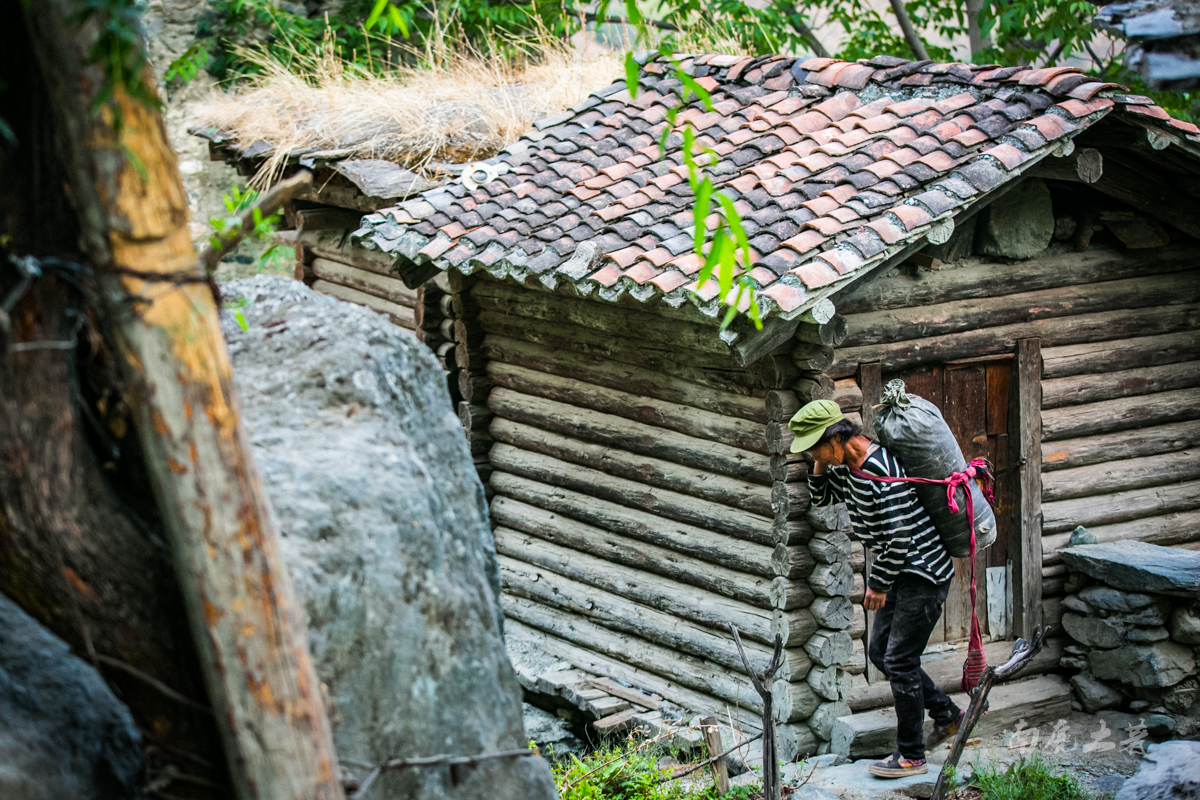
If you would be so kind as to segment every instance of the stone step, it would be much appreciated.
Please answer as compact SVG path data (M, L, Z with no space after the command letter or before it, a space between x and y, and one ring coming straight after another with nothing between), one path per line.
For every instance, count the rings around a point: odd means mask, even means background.
M966 655L966 648L953 652L928 656L923 660L922 667L938 687L949 693L959 691L962 668ZM890 686L883 678L869 685L864 675L856 675L854 679L848 702L854 713L892 706L893 700ZM1064 639L1052 638L1046 641L1043 647L1020 675L1025 678L1043 674L1056 667L1063 655ZM1002 664L1011 657L1013 642L999 641L984 645L984 650L988 664Z
M1070 713L1070 686L1064 679L1056 675L1044 675L999 685L989 693L990 707L971 735L983 736L1013 728L1023 718L1030 727L1040 722L1067 717ZM895 750L896 718L894 708L888 707L841 717L835 722L832 732L831 752L855 759L886 756ZM962 710L967 708L970 699L964 694L955 694L950 697ZM931 728L933 723L926 721L926 734Z

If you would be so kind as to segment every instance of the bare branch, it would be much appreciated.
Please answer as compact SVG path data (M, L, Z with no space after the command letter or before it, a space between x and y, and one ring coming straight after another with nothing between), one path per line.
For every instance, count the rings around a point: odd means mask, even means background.
M699 770L727 756L731 753L743 746L762 738L763 734L760 732L734 745L722 752L703 761L692 765L687 769L669 776L665 776L656 781L656 783L664 783L679 779Z
M892 9L902 30L906 41L915 58L922 61L929 60L929 56L923 41L913 25L902 0L889 0Z

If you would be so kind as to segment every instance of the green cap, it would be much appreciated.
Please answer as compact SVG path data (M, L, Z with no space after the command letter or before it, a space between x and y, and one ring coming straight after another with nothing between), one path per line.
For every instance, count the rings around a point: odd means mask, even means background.
M790 419L788 426L796 434L790 449L792 453L804 452L814 447L827 428L844 418L838 404L830 400L816 400L805 405Z

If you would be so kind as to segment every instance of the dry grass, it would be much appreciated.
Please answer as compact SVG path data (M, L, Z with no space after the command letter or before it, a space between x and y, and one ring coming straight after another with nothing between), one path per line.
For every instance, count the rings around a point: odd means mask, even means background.
M387 159L416 169L437 161L460 163L488 158L529 130L534 120L560 112L622 76L621 54L591 51L584 54L546 37L516 56L476 52L465 47L443 44L419 55L422 66L372 70L343 60L328 46L316 57L294 57L291 67L251 53L264 72L251 83L198 102L195 112L200 123L235 135L243 146L262 139L275 146L275 155L255 180L265 181L281 167L289 152L304 149L309 151L350 150L355 157Z

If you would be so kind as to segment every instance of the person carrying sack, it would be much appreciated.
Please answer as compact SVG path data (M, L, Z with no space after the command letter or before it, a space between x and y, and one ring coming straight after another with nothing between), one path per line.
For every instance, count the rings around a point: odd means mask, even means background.
M824 506L845 502L856 538L877 555L869 572L863 608L877 612L870 633L868 656L890 681L897 718L897 750L888 758L870 765L869 772L879 778L898 778L927 772L923 727L926 710L935 722L929 747L957 733L964 714L921 668L920 658L941 615L954 572L953 563L931 519L910 482L877 480L907 477L903 466L888 449L865 436L859 426L844 418L837 403L819 399L802 407L788 423L795 436L790 452L809 452L815 462L808 479L813 506Z

